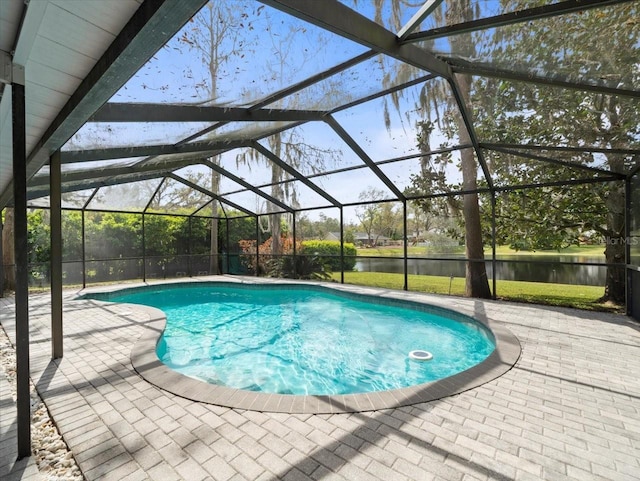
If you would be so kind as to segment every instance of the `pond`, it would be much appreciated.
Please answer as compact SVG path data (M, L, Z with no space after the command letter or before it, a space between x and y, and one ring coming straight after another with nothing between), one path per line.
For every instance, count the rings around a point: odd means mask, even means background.
M606 278L606 266L590 265L584 265L588 263L604 264L605 260L603 256L588 256L548 255L541 256L529 255L502 255L497 261L497 280L508 280L603 286ZM408 274L465 277L465 261L456 259L448 254L445 259L408 259ZM374 258L358 257L356 264L356 270L362 272L380 272L403 273L403 258ZM489 279L493 276L492 264L490 260L486 262ZM577 264L573 265L567 264L572 262ZM436 255L431 257L440 257Z

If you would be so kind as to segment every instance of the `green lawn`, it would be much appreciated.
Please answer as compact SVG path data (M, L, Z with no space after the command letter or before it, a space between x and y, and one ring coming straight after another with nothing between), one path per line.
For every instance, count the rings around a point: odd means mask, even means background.
M507 246L496 246L496 255L523 255L540 256L551 255L555 256L562 255L566 255L575 256L582 255L591 257L602 256L604 261L604 255L605 245L586 245L582 246L572 246L559 250L516 251ZM491 255L491 247L485 249L485 255Z
M618 312L621 307L596 302L604 293L604 287L532 282L510 281L497 281L497 298L512 301L571 307L590 310ZM464 278L453 278L437 276L408 275L408 290L439 294L464 295ZM345 272L345 283L384 288L403 289L404 278L402 274L372 272ZM333 280L340 282L340 273L333 273Z

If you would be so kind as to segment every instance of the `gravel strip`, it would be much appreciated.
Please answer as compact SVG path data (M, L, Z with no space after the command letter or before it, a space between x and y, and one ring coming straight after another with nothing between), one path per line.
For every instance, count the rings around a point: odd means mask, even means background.
M30 380L31 428L32 453L35 457L39 471L45 480L54 481L84 481L84 477L80 471L71 452L50 417L48 410L36 390L32 382ZM0 367L4 372L9 382L14 402L16 399L16 367L15 350L4 330L0 325Z

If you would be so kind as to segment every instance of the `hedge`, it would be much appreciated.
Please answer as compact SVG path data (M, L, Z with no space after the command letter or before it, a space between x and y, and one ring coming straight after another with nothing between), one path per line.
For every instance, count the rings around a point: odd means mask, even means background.
M340 241L307 240L302 242L302 248L301 255L318 255L325 261L330 269L335 272L341 270L340 259ZM344 243L344 271L350 271L354 269L356 261L356 249L354 243Z

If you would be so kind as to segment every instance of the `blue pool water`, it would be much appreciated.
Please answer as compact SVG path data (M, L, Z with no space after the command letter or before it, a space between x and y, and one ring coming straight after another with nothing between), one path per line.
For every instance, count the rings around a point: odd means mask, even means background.
M110 294L106 300L142 304L159 308L167 314L167 325L157 347L158 357L169 367L181 373L207 382L235 388L272 393L324 395L358 393L402 388L447 377L467 369L483 361L496 348L492 334L481 324L454 313L457 320L435 314L435 308L365 296L337 293L323 288L233 285L215 283L206 285L182 285L130 290L120 295ZM431 361L417 361L409 358L408 353L414 350L426 350L434 355Z

